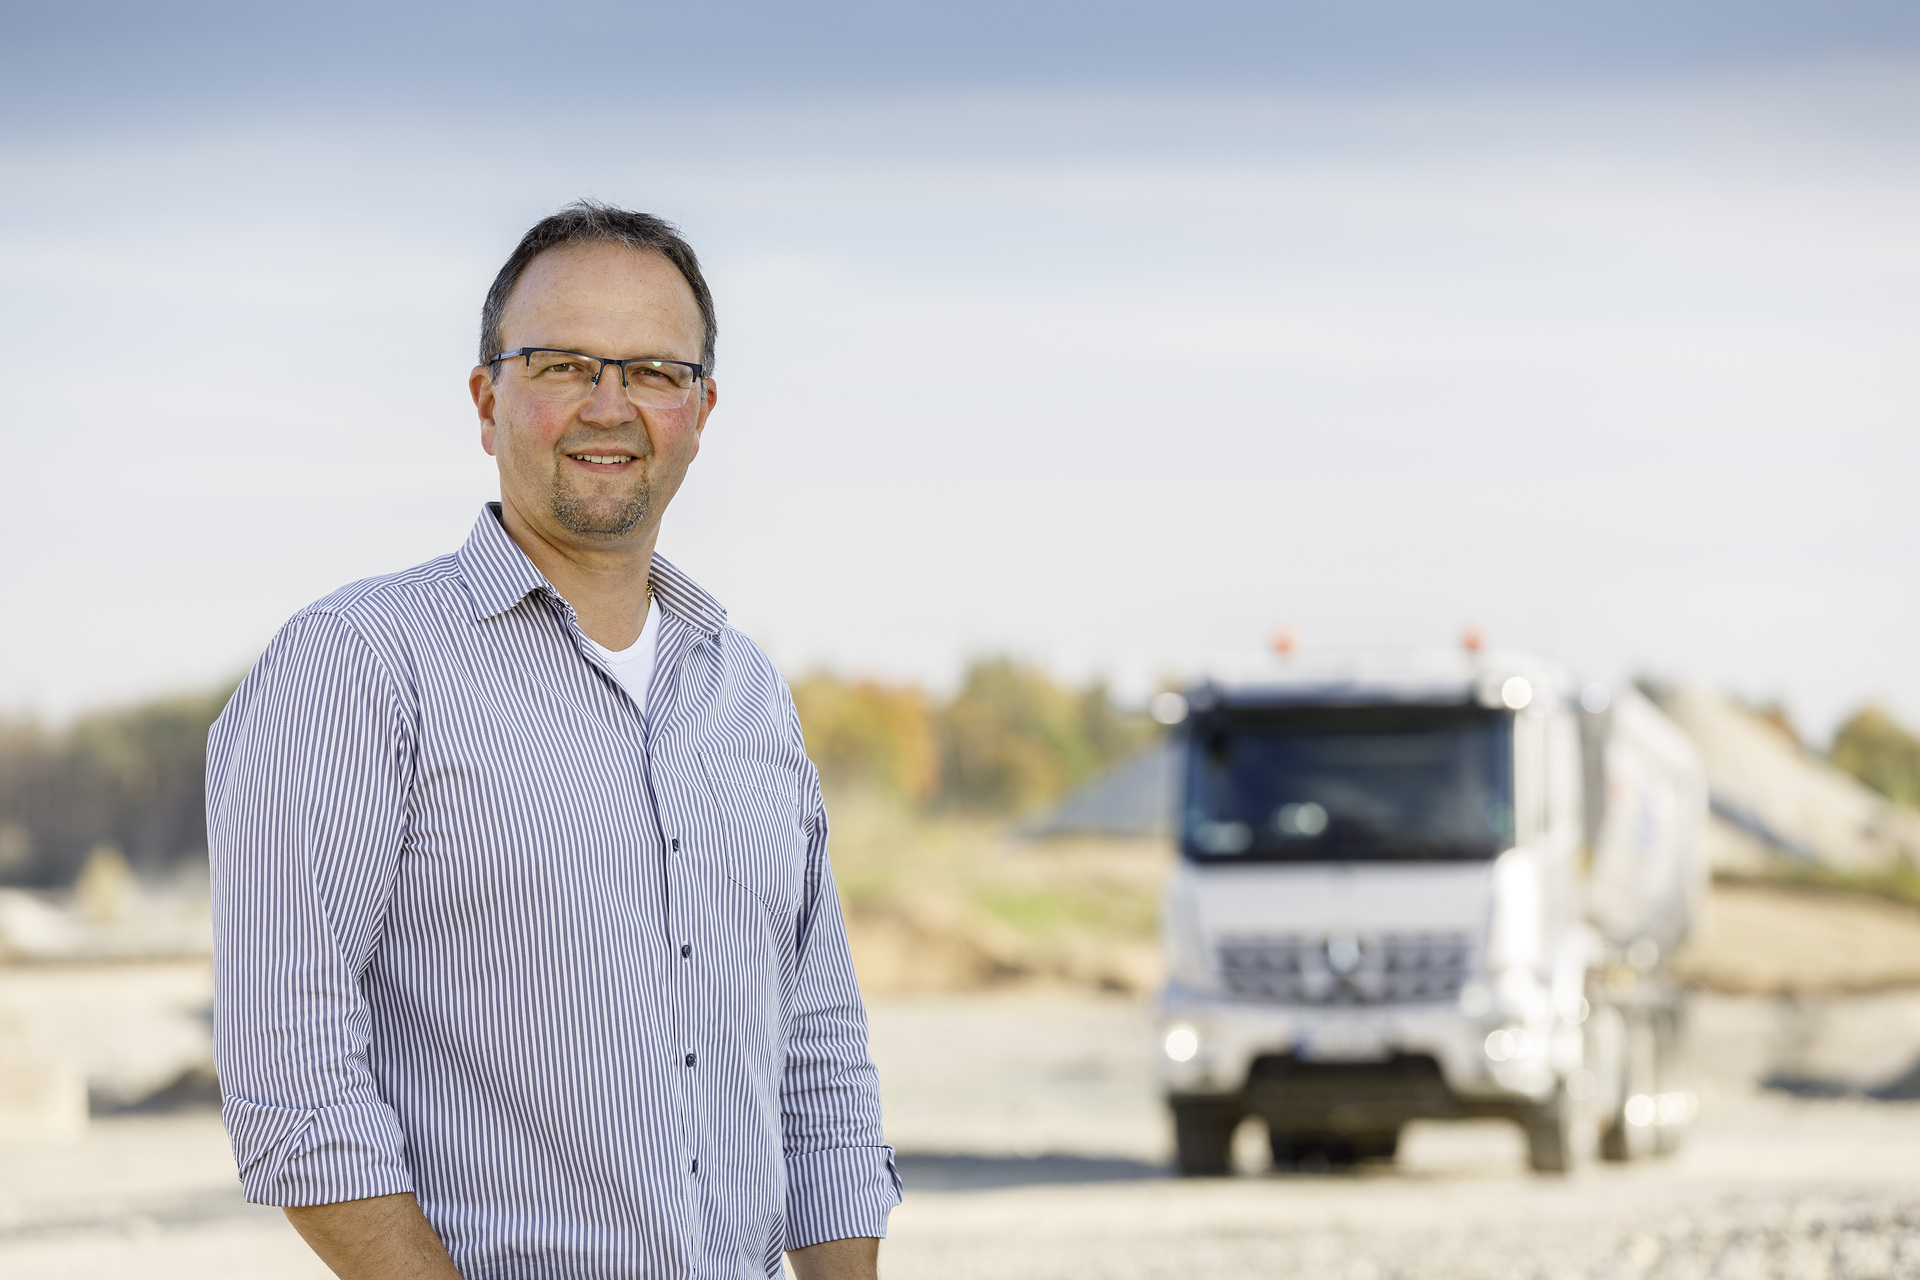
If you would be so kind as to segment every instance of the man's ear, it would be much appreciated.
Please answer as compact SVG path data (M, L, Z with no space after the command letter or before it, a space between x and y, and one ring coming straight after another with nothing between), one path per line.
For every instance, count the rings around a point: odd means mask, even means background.
M496 425L494 416L496 400L490 366L481 365L474 368L470 374L469 387L481 426L481 445L490 456L495 454L495 439Z
M695 428L697 435L703 432L707 418L717 403L717 385L712 378L701 379L703 403L696 417Z

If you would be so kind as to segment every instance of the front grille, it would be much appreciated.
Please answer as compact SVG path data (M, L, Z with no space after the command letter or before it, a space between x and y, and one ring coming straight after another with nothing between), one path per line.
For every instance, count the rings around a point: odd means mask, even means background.
M1358 1004L1437 1002L1455 1000L1470 975L1474 956L1468 935L1456 933L1306 936L1239 939L1218 946L1219 966L1227 989L1236 996L1283 1003Z

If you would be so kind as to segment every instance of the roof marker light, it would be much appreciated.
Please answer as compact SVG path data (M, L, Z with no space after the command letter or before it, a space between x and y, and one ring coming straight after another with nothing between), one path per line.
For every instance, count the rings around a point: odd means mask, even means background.
M1188 701L1179 692L1163 691L1153 695L1148 704L1149 713L1156 722L1169 726L1181 723L1188 715Z

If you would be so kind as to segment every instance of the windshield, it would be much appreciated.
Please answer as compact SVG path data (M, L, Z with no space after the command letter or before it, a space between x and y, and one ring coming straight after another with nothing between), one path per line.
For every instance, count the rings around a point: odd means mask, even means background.
M1508 714L1469 706L1296 707L1222 710L1195 719L1190 731L1181 844L1184 855L1200 861L1471 860L1491 858L1512 845L1511 718Z

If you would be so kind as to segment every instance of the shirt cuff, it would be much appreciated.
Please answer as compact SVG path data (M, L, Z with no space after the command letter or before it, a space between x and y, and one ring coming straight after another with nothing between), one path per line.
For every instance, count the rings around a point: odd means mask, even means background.
M283 1108L230 1096L223 1102L222 1112L239 1171L244 1198L251 1203L287 1207L319 1205L412 1191L413 1183L404 1161L404 1139L396 1116L383 1102L364 1101L316 1109Z
M831 1240L864 1237L885 1238L889 1211L901 1202L902 1189L891 1146L877 1145L826 1149L787 1156L787 1250L797 1249Z

